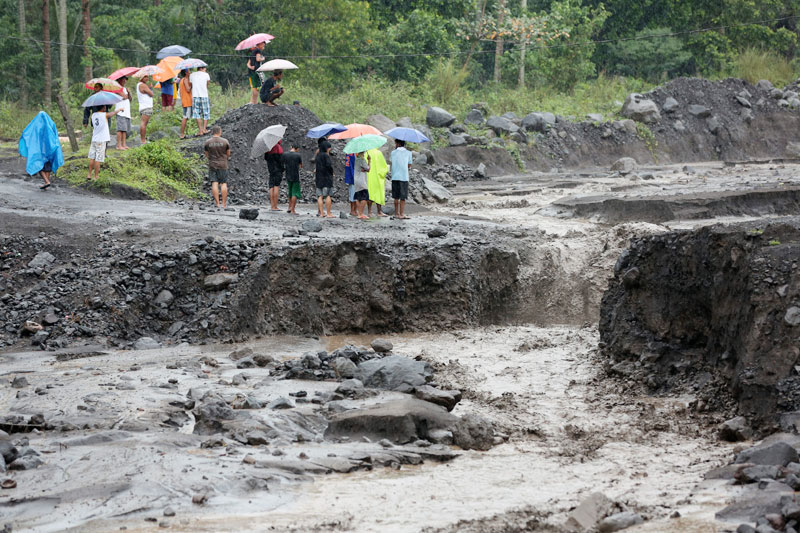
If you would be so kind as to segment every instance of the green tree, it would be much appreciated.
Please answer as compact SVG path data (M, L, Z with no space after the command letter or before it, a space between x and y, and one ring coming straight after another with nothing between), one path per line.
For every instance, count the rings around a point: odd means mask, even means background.
M646 29L636 33L633 40L622 41L615 44L609 48L608 66L611 73L630 76L654 82L680 74L687 73L691 66L692 55L684 47L683 42L675 36L668 36L673 32L668 28Z

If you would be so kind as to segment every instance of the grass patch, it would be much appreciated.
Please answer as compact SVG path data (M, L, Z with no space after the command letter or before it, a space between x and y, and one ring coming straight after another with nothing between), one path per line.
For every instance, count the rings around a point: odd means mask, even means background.
M654 134L650 128L645 124L637 121L636 125L637 135L645 144L648 150L656 163L658 162L657 152L656 151L658 144Z
M735 57L728 69L717 77L725 77L730 76L744 79L753 85L762 79L770 80L776 87L786 86L797 78L797 70L790 60L781 55L768 50L753 48L748 48Z
M172 200L182 197L205 200L206 196L202 191L204 170L205 166L199 157L180 153L169 140L159 140L125 152L113 150L107 152L106 160L100 171L100 176L96 182L87 183L86 179L89 163L87 156L88 150L84 149L75 157L71 157L59 173L59 177L74 186L84 186L108 193L114 184L125 186L142 192L149 197L156 200Z

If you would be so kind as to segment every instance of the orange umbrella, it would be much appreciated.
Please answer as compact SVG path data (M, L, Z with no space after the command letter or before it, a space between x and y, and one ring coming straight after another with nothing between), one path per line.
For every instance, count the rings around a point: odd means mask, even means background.
M329 136L329 139L349 139L369 134L378 135L382 135L382 133L376 128L372 126L363 124L353 123L346 126L347 130Z
M157 65L163 72L155 74L152 76L154 80L160 82L169 80L176 77L179 72L175 70L175 66L183 60L181 57L173 56L169 56L162 59Z

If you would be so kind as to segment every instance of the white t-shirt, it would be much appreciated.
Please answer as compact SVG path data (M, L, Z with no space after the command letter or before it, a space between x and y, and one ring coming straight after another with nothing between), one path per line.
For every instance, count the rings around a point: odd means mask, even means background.
M91 121L93 129L92 143L98 143L111 141L110 140L108 121L105 112L96 112L91 115Z
M208 85L210 78L207 72L203 71L197 71L192 73L189 80L192 86L192 98L208 98Z
M153 100L152 96L140 91L139 86L140 88L141 82L138 82L136 88L137 92L137 96L139 103L139 110L149 109L153 108Z
M131 118L130 109L130 100L126 98L129 94L127 88L123 88L123 100L115 104L115 110L123 110L116 116L127 118Z

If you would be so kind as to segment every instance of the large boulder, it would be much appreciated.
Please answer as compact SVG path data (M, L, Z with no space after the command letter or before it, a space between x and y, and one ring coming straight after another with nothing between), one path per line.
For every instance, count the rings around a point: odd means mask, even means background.
M648 123L654 123L661 119L660 113L658 107L655 102L646 98L642 95L637 93L630 93L626 99L621 110L621 115L639 122Z
M469 125L480 126L484 124L485 120L483 114L480 110L476 109L472 109L467 115L465 119L464 118L464 123Z
M422 180L428 196L433 198L436 202L445 203L452 197L452 192L433 179L423 177Z
M498 135L504 134L509 135L518 131L519 131L519 127L507 118L498 116L491 116L487 121L487 126L493 130Z
M628 174L636 169L637 165L636 160L630 157L624 157L617 160L611 165L610 170L619 172L620 174L624 175Z
M426 123L431 127L448 127L454 123L456 119L454 115L439 107L432 106L428 108L426 116Z
M411 392L417 387L425 385L432 378L432 369L427 362L419 361L400 355L393 355L378 359L374 359L363 362L359 365L354 377L360 380L366 387L407 392Z
M385 132L397 126L396 125L395 122L390 119L382 114L372 114L367 119L367 124L368 124L376 128L382 132Z
M696 117L701 118L706 118L711 116L711 109L705 106L697 104L690 104L687 109L690 114Z
M531 112L522 119L521 126L527 131L535 131L543 133L547 131L550 127L554 126L556 122L555 114L547 112Z
M462 135L453 133L448 131L448 142L450 146L461 146L467 144L466 138Z
M37 254L28 264L28 268L39 268L48 266L55 261L56 258L53 255L46 251L42 251Z
M758 446L745 450L738 454L735 460L736 463L750 463L758 465L772 465L785 466L792 462L798 462L800 459L795 448L785 442L779 441L766 446Z
M208 290L218 290L224 288L237 281L238 281L238 274L221 272L223 273L218 273L209 275L204 278L204 287Z

